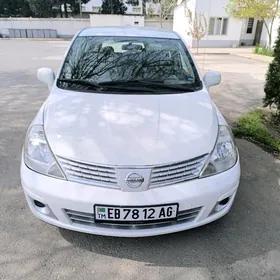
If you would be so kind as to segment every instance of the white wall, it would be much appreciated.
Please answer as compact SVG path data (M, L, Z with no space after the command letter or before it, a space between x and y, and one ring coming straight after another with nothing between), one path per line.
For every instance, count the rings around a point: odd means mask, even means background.
M82 29L90 26L90 19L76 19L78 18L73 19L69 18L70 19L53 19L47 18L49 19L31 18L0 18L0 33L5 34L3 35L8 35L9 33L8 29L52 29L57 30L58 37L73 37L76 33Z
M189 47L192 47L192 37L189 33L189 19L187 18L185 2L181 0L178 0L178 4L174 11L173 26L173 30L179 34L185 41ZM195 7L195 0L191 0L188 4L189 9L193 11L194 13Z
M190 0L187 4L188 9L189 9L193 12L204 14L206 18L209 26L210 17L217 17L228 18L228 27L226 35L206 35L200 42L200 47L229 47L238 46L241 34L242 26L242 21L231 18L226 14L225 8L229 0ZM179 1L178 4L182 4L175 8L174 17L174 21L173 30L177 32L186 40L188 45L194 47L197 45L196 40L192 40L191 36L189 35L190 27L189 20L186 13L187 9L181 1Z
M272 47L273 47L277 38L278 34L278 29L280 25L280 19L275 19L273 26L272 33ZM261 38L261 45L265 47L269 40L269 38L268 33L266 28L264 24L263 27ZM268 26L270 26L270 20L268 23Z
M117 15L90 14L90 25L93 26L135 26L144 27L144 17L142 16L135 16ZM135 23L138 22L138 24Z
M161 23L157 20L145 20L143 16L104 15L98 14L91 14L90 19L85 19L71 18L67 19L55 18L57 19L50 18L46 19L34 18L0 18L0 34L9 35L9 29L52 29L57 31L58 37L63 37L68 38L73 37L76 33L84 28L92 26L133 26L144 27L161 28ZM168 20L162 22L162 28L172 30L173 25L173 21ZM134 24L138 21L138 25Z
M201 40L200 45L207 47L231 47L235 44L238 45L240 39L242 27L242 21L229 17L225 10L229 0L196 0L196 13L203 13L208 21L209 26L209 17L223 17L229 19L228 26L227 35L207 35Z

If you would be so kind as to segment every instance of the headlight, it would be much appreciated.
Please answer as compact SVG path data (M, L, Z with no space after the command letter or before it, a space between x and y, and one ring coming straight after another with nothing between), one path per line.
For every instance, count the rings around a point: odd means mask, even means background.
M29 128L27 134L24 149L24 160L26 165L31 169L39 173L49 176L56 177L62 179L66 179L62 171L58 165L48 145L44 132L42 125L34 125Z
M237 149L236 149L233 136L229 127L223 125L219 127L217 140L214 148L206 165L203 169L200 177L204 177L214 175L220 173L229 169L235 165L238 157Z

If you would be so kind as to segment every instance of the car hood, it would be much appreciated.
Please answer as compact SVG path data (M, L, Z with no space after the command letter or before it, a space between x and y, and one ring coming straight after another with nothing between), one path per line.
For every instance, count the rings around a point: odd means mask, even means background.
M44 115L44 125L46 136L53 153L59 156L80 161L94 163L126 166L137 165L153 165L190 159L205 154L210 153L214 146L218 130L218 123L216 111L208 94L205 90L191 93L153 95L103 94L68 91L56 88L50 95L46 104Z

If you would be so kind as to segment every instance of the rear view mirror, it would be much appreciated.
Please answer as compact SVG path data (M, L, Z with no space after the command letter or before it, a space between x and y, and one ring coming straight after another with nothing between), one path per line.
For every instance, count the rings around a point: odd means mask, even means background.
M129 43L127 44L122 45L122 50L131 51L140 51L144 48L142 46L138 44Z
M206 87L208 88L214 86L219 85L221 81L221 74L220 72L212 71L208 71L210 72L206 72L203 79Z
M37 76L38 80L47 85L49 85L48 86L50 90L53 84L55 79L55 75L51 68L41 68L37 70Z

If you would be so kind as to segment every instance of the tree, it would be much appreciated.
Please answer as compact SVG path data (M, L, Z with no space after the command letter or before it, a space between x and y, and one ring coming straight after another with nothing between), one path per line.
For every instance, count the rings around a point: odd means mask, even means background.
M101 13L104 14L125 14L127 8L124 3L123 0L102 0Z
M173 17L174 10L177 4L177 0L153 0L152 2L156 4L160 4L159 12L158 16L158 20L159 18L161 29L163 26L163 21L165 20L172 19Z
M147 18L153 18L154 17L154 13L155 13L154 9L151 4L150 4L146 11L146 14Z
M29 5L35 17L39 17L44 18L56 16L56 11L55 13L54 7L57 3L57 1L55 0L28 0Z
M26 0L0 0L0 17L29 17L33 15L28 3Z
M269 50L271 50L272 38L272 31L274 20L278 17L280 13L279 4L279 0L230 0L226 8L227 13L232 16L239 19L251 18L255 18L259 19L263 21L267 31L269 39L267 46Z
M193 15L192 11L188 8L187 9L187 14L189 21L190 30L188 35L189 35L193 36L191 37L197 40L197 52L198 54L199 43L202 38L206 35L207 31L207 21L205 15L202 13L198 13L196 11Z
M270 63L269 68L266 75L266 80L264 90L265 94L265 98L263 100L264 107L275 105L276 105L278 114L279 116L280 110L280 28L279 26L278 33L278 37L275 44L274 49L274 58L272 62Z
M150 3L154 3L154 0L146 0L142 0L142 7L143 15L146 16L147 14L147 4ZM156 1L158 0L155 0ZM151 10L150 11L151 13Z

